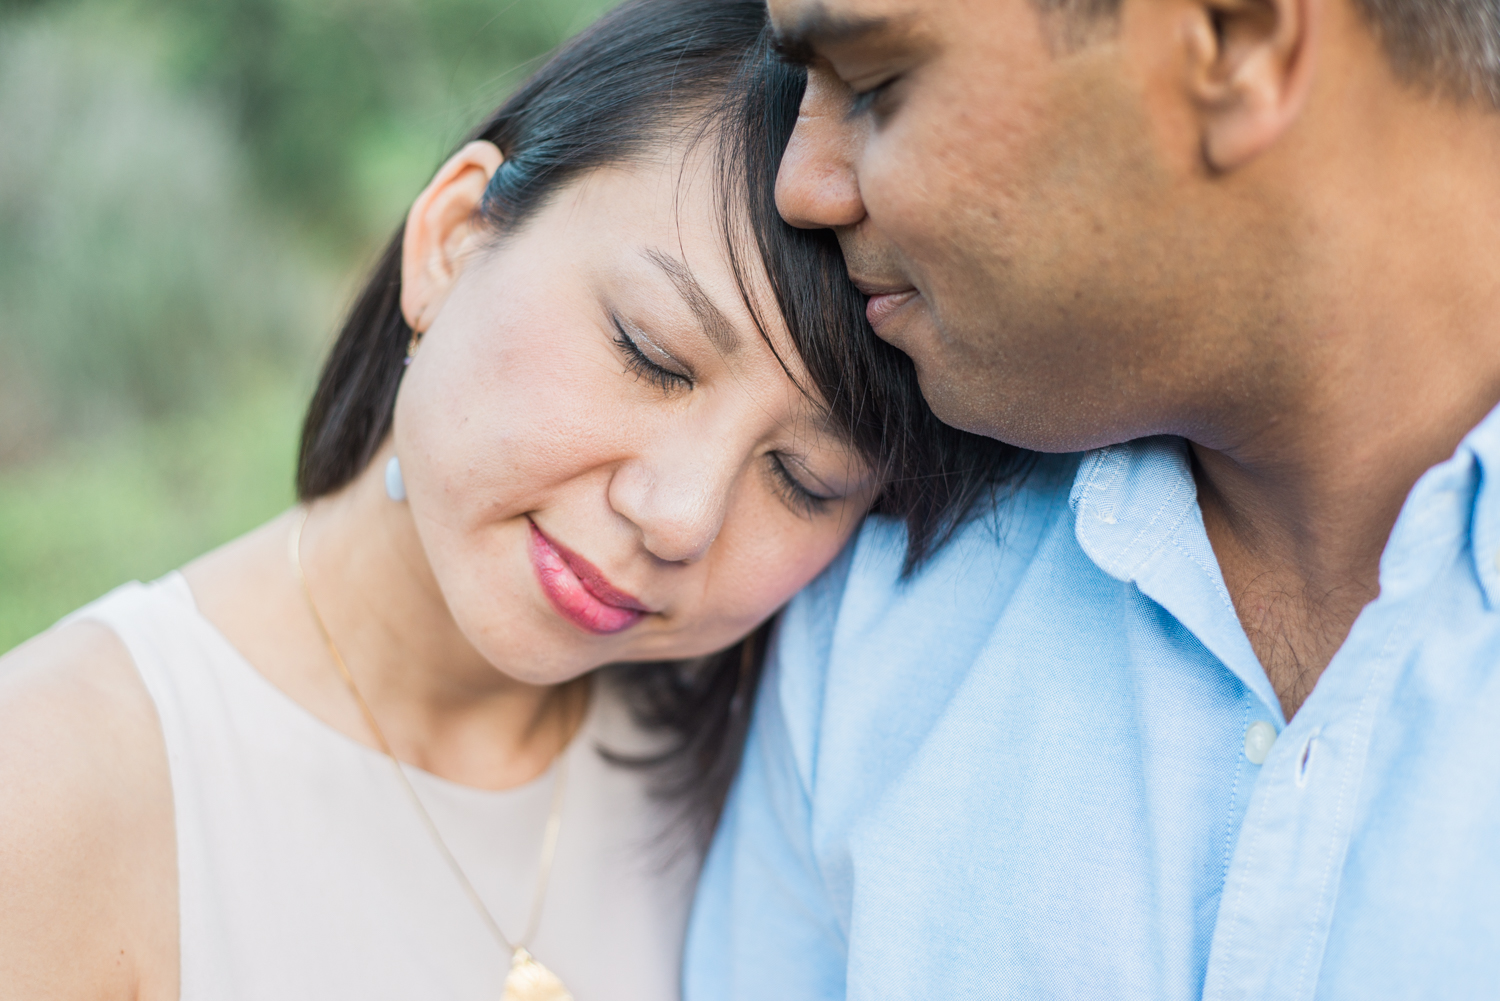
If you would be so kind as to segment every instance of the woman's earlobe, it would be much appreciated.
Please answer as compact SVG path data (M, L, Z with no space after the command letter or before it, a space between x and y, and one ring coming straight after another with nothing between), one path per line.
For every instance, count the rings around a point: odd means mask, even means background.
M462 269L464 256L483 225L480 215L485 190L504 157L493 143L479 141L468 143L445 162L414 202L408 214L403 236L401 309L406 321L418 335L427 331Z

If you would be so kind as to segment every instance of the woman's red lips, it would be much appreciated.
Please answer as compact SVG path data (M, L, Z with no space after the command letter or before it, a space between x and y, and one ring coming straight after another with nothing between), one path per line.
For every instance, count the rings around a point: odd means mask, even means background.
M637 599L613 586L597 568L580 556L548 538L533 522L530 526L531 532L530 554L535 571L544 592L556 610L579 627L596 634L610 634L629 628L650 611Z

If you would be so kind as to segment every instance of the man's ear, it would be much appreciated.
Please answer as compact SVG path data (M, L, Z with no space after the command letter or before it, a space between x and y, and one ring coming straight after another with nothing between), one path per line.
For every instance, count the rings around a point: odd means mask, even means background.
M478 141L467 144L447 161L413 203L405 225L402 256L401 310L409 326L419 334L427 331L461 272L465 255L480 234L475 219L488 183L504 157L493 143Z
M1234 171L1260 155L1283 135L1300 114L1310 90L1324 0L1191 0L1184 38L1187 59L1185 83L1198 116L1203 160L1209 169L1220 172Z

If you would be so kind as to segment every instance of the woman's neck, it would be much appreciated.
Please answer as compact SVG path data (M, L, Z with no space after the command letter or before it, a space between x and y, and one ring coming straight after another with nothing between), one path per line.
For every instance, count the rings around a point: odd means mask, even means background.
M269 681L328 724L368 746L378 747L328 649L309 598L395 754L402 760L454 782L489 789L511 788L541 775L580 725L589 699L586 680L562 686L537 686L515 681L481 658L454 623L430 570L405 504L392 503L368 470L344 491L309 505L299 546L307 587L304 593L289 546L304 512L294 510L184 568L201 610Z

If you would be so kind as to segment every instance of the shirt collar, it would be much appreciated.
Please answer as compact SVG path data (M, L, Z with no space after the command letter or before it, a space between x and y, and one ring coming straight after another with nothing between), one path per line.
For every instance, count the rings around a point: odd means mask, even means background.
M1475 576L1488 610L1500 609L1500 406L1496 407L1462 440L1451 458L1429 469L1414 486L1403 507L1381 561L1381 592L1395 594L1430 577L1436 570L1432 556L1449 553L1468 542Z
M1254 676L1264 677L1243 633L1202 524L1186 443L1180 438L1163 436L1137 440L1085 453L1068 499L1075 515L1075 534L1082 549L1105 573L1133 584L1170 611L1254 689L1261 688ZM1465 543L1469 543L1475 576L1489 610L1500 608L1500 409L1498 405L1466 436L1450 459L1428 470L1411 490L1382 555L1381 595L1396 598L1428 583ZM1247 653L1255 666L1241 662Z
M1464 445L1472 450L1479 467L1477 495L1471 529L1476 572L1489 610L1500 609L1500 406L1498 406L1466 437Z
M1138 571L1182 526L1183 521L1196 511L1196 486L1189 467L1186 444L1180 438L1155 436L1087 452L1078 470L1069 500L1075 514L1075 531L1082 548L1105 572L1122 581L1132 581Z
M1110 576L1133 585L1168 612L1266 704L1266 711L1280 723L1280 705L1241 626L1202 523L1186 443L1177 437L1153 437L1088 452L1079 467L1069 499L1075 515L1075 537L1086 555Z

